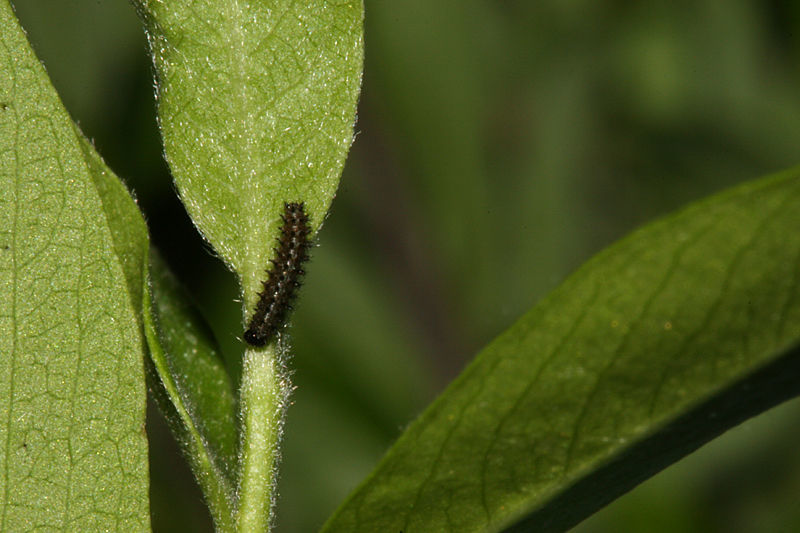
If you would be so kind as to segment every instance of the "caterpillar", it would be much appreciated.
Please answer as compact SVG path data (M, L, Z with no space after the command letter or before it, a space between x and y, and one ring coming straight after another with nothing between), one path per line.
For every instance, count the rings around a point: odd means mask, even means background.
M257 305L243 337L248 344L259 347L266 345L284 324L291 309L291 304L301 283L304 274L303 265L308 258L309 238L310 230L303 202L286 202L284 206L284 212L281 218L283 223L271 263L271 267L267 271L267 279L263 282Z

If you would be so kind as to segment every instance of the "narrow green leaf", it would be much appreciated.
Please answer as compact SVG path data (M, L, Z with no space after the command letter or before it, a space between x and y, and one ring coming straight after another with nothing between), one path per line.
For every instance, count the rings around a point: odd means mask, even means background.
M143 340L138 316L147 243L146 227L131 197L73 125L27 41L7 1L0 1L0 250L0 510L0 530L149 531L147 441L144 433L145 393L142 365Z
M197 226L222 258L241 276L246 303L253 303L270 256L285 201L304 201L314 227L318 228L333 198L351 141L362 68L362 30L363 8L361 0L295 2L287 0L268 2L231 2L214 0L161 2L142 0L136 1L145 23L157 73L158 112L166 154L182 199Z
M145 308L145 329L151 356L150 368L151 386L160 407L178 438L203 491L215 522L219 531L235 531L236 438L235 399L231 382L219 354L218 347L208 326L188 300L188 296L173 277L157 254L153 253L150 289L154 306Z
M800 339L800 168L737 187L645 227L596 256L478 355L462 375L409 427L371 475L326 524L325 531L497 531L517 523L520 531L563 531L637 483L741 420L800 392L800 348L789 349Z

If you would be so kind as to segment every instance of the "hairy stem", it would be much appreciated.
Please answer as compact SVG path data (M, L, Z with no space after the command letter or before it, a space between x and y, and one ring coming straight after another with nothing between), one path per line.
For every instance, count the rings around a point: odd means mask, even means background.
M239 533L269 531L272 504L275 500L274 493L279 451L278 445L280 440L288 387L279 366L276 344L272 343L263 349L250 349L245 352L243 369L241 395L241 432L238 513L237 523Z

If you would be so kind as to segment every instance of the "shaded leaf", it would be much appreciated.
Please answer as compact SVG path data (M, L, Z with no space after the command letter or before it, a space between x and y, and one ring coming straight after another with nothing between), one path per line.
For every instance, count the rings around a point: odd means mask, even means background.
M236 461L236 438L235 399L231 382L220 357L218 347L208 326L190 302L186 293L178 284L158 255L153 253L150 290L153 302L152 307L145 308L145 327L151 358L148 366L151 376L151 388L183 450L202 489L218 529L222 531L232 531L234 522Z
M645 227L597 255L478 355L465 371L399 439L372 474L327 523L324 531L497 531L523 521L520 530L563 531L649 475L738 422L799 392L800 350L790 348L800 337L800 172L796 169L737 187Z

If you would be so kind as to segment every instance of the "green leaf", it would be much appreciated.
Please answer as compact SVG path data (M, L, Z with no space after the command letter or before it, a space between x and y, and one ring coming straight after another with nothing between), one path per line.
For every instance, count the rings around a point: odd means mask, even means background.
M292 2L287 0L243 3L208 0L160 2L141 0L137 2L146 25L157 74L158 111L167 158L183 202L194 222L224 260L240 275L247 305L253 303L274 245L284 202L304 200L314 228L319 228L334 196L352 137L363 60L362 39L363 6L361 0Z
M172 430L176 434L203 491L215 522L219 531L233 531L235 522L236 432L235 399L231 382L220 357L218 347L208 326L189 301L187 294L178 284L157 253L153 253L152 277L150 289L154 306L145 308L145 329L151 356L150 365L151 389Z
M478 355L461 376L407 429L373 472L326 524L325 531L497 531L515 524L522 531L563 531L648 476L744 419L800 392L800 349L796 348L800 330L800 168L737 187L645 227L597 255Z
M242 3L208 0L167 2L136 0L144 21L155 65L159 118L167 158L184 204L198 228L241 280L244 312L253 309L273 248L285 202L304 202L313 230L319 228L336 191L347 151L351 143L363 61L362 33L363 9L362 0L294 2L286 0L267 3ZM241 440L237 494L237 528L258 532L268 528L277 460L277 450L290 383L280 360L280 348L273 344L262 350L245 351L240 399Z
M35 529L82 531L110 530L149 531L147 441L144 433L145 391L142 367L143 340L138 313L141 308L147 238L144 222L129 194L73 125L16 20L8 2L1 1L0 9L0 268L0 531L25 531Z

